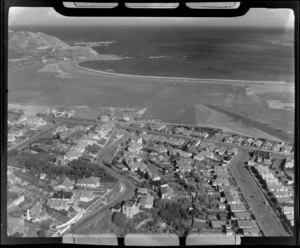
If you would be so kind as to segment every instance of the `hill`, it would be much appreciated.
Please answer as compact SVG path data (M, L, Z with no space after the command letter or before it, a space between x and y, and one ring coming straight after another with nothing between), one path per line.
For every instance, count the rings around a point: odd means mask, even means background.
M56 37L52 36L39 32L35 33L26 31L21 31L15 32L9 29L8 55L10 59L24 57L28 56L38 58L42 58L43 61L69 60L76 59L84 59L93 57L99 55L96 51L89 47L85 46L70 46L66 43Z
M57 38L52 36L50 36L40 32L37 33L20 31L16 32L9 30L9 40L8 47L9 55L12 55L13 57L20 56L28 55L32 55L33 50L40 50L40 52L42 52L48 49L56 48L60 48L64 47L65 48L69 47L69 45Z

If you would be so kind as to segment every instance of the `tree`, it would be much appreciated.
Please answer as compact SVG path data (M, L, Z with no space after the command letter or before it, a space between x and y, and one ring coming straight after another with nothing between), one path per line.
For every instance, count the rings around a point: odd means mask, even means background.
M115 225L119 227L123 227L125 225L126 221L126 217L123 213L119 212L114 212L112 216L112 221Z
M40 229L37 233L38 237L46 237L46 232L45 231L41 229L41 231Z

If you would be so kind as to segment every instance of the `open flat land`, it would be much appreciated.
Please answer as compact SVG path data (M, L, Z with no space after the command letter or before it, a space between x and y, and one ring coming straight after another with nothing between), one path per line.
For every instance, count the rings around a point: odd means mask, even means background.
M225 81L197 80L151 77L144 78L98 73L78 68L68 61L56 65L32 64L9 68L8 76L9 102L14 102L24 104L54 106L60 105L67 106L113 107L148 108L143 118L155 118L167 122L208 125L221 127L253 136L272 137L287 141L293 142L294 118L294 111L282 109L275 109L269 108L267 100L293 100L294 84L248 82L244 81ZM61 71L64 76L65 74L72 77L58 77L57 73ZM281 98L283 94L285 99Z

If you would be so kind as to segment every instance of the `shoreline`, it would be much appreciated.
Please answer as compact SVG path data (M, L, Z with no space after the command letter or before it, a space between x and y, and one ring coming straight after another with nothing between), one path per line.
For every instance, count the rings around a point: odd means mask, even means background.
M177 77L156 76L136 75L132 74L116 73L99 70L92 69L78 65L79 64L75 62L76 63L69 63L72 65L76 68L83 70L106 75L124 77L138 78L149 79L171 80L184 80L187 84L187 82L192 83L204 83L208 82L213 83L217 83L221 84L224 83L228 83L259 84L273 84L288 85L290 84L286 82L272 81L265 81L245 80L224 79L205 79L197 78ZM81 61L79 63L80 63L85 61Z

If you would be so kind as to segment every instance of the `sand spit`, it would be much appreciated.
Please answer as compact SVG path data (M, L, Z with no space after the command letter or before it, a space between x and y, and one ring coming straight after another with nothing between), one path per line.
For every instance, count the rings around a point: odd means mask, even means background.
M136 75L128 74L116 73L98 70L91 69L84 67L80 66L76 63L74 63L73 66L79 69L80 69L101 74L123 77L140 78L150 79L169 80L180 80L185 82L198 83L208 83L206 82L213 83L238 83L241 87L241 83L248 84L281 84L285 85L289 83L284 82L268 81L263 81L243 80L239 80L219 79L205 79L195 78L175 77L154 76L150 76Z

